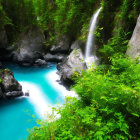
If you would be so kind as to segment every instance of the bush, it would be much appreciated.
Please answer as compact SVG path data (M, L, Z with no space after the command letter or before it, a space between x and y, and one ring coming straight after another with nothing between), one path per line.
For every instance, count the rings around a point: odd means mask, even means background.
M54 122L48 123L43 123L40 128L36 128L32 130L29 139L39 139L43 138L50 139L80 139L78 140L85 139L92 139L99 140L108 139L112 140L113 139L117 140L124 139L137 139L140 135L139 131L140 129L140 85L140 72L139 74L140 69L140 65L137 65L137 62L128 59L121 56L114 56L111 60L112 64L109 69L107 73L103 73L102 68L100 67L94 71L91 69L86 72L82 72L82 75L76 80L77 84L73 87L79 96L80 100L73 98L68 98L63 106L59 108L58 113L62 116Z

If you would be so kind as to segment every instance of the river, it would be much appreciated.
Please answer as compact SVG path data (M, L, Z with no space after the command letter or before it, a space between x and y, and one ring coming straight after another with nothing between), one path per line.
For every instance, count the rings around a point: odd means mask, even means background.
M31 95L28 97L20 97L15 99L2 101L0 103L0 140L22 140L27 138L28 134L27 128L28 129L29 129L37 125L36 123L36 119L44 119L46 115L46 114L51 112L51 107L56 105L57 103L62 104L64 103L64 99L69 93L74 94L65 89L63 86L58 84L57 81L59 77L56 73L56 64L51 63L43 67L24 67L14 64L7 64L7 67L13 71L16 80L17 80L21 83L24 92L28 91Z

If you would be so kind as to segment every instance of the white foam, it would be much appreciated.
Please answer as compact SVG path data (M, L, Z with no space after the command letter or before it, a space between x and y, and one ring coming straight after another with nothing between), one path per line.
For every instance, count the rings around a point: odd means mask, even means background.
M36 113L41 117L43 118L47 116L45 115L49 113L50 115L52 111L51 106L52 108L52 106L49 100L50 99L45 98L47 97L42 94L44 94L40 87L37 86L37 85L30 82L23 82L23 81L19 83L22 85L23 90L24 94L25 92L29 92L29 99L28 97L29 102L31 102L35 108Z
M45 96L43 92L39 86L33 83L29 82L21 81L20 84L22 85L22 89L24 93L29 92L29 96L28 99L29 101L35 108L36 113L42 118L44 119L48 119L48 116L52 113L52 109L53 105L50 103L49 99ZM56 81L60 79L59 75L58 75L56 70L52 71L50 73L46 74L46 80L49 81L51 86L58 92L60 98L61 96L64 99L69 96L71 97L75 97L78 98L78 96L74 91L70 91L66 89L63 85L61 85ZM55 119L60 117L60 115L55 112L54 113L56 117ZM61 106L60 104L59 106Z
M86 57L85 61L87 65L88 69L91 68L96 68L96 67L99 63L99 59L95 56L91 56L87 58Z
M78 98L78 95L74 92L76 91L71 91L67 90L64 86L59 84L57 81L61 79L60 78L59 75L58 75L56 70L52 71L46 75L46 79L48 82L49 80L51 84L55 90L58 90L56 91L60 94L58 95L61 96L63 98L65 98L69 96L71 97L75 97Z

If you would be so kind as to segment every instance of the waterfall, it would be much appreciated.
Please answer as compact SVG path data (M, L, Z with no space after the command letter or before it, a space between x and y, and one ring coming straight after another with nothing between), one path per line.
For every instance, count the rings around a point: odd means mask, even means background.
M98 10L93 16L91 20L89 31L89 32L86 44L85 59L86 63L91 63L96 62L98 58L96 57L96 53L95 40L94 33L96 28L97 22L98 17L102 8L98 9ZM93 52L93 56L92 54Z

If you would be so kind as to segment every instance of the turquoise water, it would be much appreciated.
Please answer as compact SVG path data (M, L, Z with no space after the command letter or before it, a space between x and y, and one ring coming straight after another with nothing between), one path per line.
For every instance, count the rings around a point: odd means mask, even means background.
M27 129L32 127L36 125L36 124L35 120L43 117L43 113L48 112L47 107L48 105L52 106L56 104L57 103L63 103L64 99L61 95L60 91L53 87L55 86L51 83L51 80L56 77L52 77L55 75L50 75L51 73L56 71L56 65L54 64L50 64L44 67L21 67L17 65L13 64L8 64L8 68L12 70L14 74L16 79L22 84L24 90L31 92L29 97L23 97L17 98L13 100L4 101L0 101L0 140L13 140L26 139L28 135L28 133ZM34 114L35 115L35 119L31 116Z

